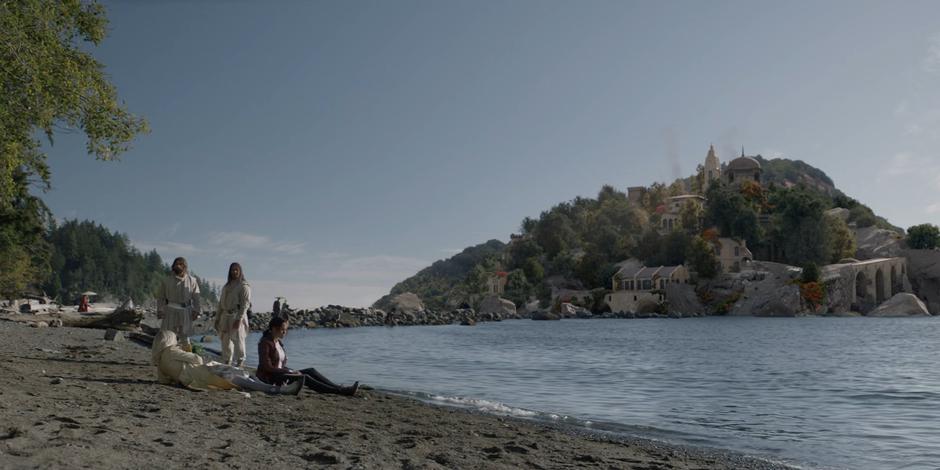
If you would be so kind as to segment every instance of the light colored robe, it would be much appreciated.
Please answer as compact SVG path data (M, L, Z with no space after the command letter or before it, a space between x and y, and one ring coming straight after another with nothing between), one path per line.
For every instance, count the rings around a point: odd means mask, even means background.
M204 365L202 357L192 353L184 351L178 344L176 334L171 331L160 331L154 339L152 350L152 364L157 367L157 380L163 384L173 384L178 383L187 387L200 390L219 389L224 390L237 388L235 384L217 375L210 366Z
M251 292L250 285L244 281L234 281L226 284L222 289L219 302L219 309L215 321L215 327L219 334L222 347L222 363L243 366L247 355L246 346L246 340L248 328L247 312L251 304ZM236 321L240 324L236 330L231 330L231 325Z
M198 315L201 311L199 299L200 290L195 278L186 273L183 277L178 277L172 273L161 281L156 294L158 312L162 317L161 330L173 331L183 342L188 342L188 337L193 334L192 319L193 314Z

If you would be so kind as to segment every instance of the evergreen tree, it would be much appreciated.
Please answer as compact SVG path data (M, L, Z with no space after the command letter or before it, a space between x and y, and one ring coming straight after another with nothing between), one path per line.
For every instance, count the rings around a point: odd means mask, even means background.
M936 225L926 224L914 225L908 229L907 243L910 248L917 249L933 249L940 246L940 229Z

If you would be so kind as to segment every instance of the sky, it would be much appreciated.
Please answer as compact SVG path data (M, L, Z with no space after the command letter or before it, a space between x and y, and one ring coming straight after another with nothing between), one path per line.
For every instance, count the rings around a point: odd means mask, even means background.
M94 52L129 110L148 119L151 127L118 162L101 162L86 154L81 133L62 133L47 147L53 188L42 196L58 219L92 220L126 235L142 251L156 249L166 262L185 255L194 273L222 284L230 262L240 262L252 287L255 310L267 310L276 296L285 296L293 308L329 305L367 306L415 272L466 247L519 232L521 221L577 196L594 197L605 183L620 189L691 175L713 143L723 163L741 153L803 160L825 171L840 189L903 228L940 219L940 2L794 1L552 1L355 0L258 2L106 1L111 34Z

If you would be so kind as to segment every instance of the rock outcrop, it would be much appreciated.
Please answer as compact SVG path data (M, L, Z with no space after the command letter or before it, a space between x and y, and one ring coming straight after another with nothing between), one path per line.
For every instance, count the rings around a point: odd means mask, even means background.
M666 314L672 317L678 317L701 316L706 312L706 308L701 302L693 286L688 284L682 284L668 283L665 288L667 305Z
M489 314L497 316L499 318L512 318L516 316L517 309L515 305L512 301L493 295L485 298L480 302L479 309L480 314Z
M424 310L425 306L421 300L416 294L410 292L406 292L390 298L388 311L391 312L403 314L412 314Z
M884 317L907 316L928 316L930 315L925 304L918 299L914 294L908 293L897 294L866 314L866 316Z
M878 258L887 258L899 256L902 248L901 243L901 235L893 231L872 226L868 227L854 229L854 235L857 243L856 258L862 260Z
M293 327L308 328L342 328L366 326L400 326L423 325L469 324L487 321L500 321L504 319L517 319L523 317L515 313L478 312L470 308L441 311L426 309L415 310L409 309L390 312L375 308L359 308L331 305L309 310L298 310L290 312L288 317ZM271 312L253 314L250 324L251 330L262 330L266 328L271 317Z
M775 316L795 316L805 312L798 286L792 282L800 273L800 269L784 264L760 261L750 263L750 269L729 276L725 288L726 292L739 295L739 299L728 313L734 315Z
M929 312L933 315L940 315L940 250L920 250L906 249L902 251L902 256L907 257L908 267L907 277L910 282L912 291L924 300Z

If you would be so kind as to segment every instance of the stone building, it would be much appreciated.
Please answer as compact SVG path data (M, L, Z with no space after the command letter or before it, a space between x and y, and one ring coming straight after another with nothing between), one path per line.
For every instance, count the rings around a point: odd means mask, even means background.
M752 157L745 156L742 148L742 155L729 162L724 172L726 181L731 184L740 184L745 181L753 181L757 183L761 183L761 177L762 169L759 161Z
M703 167L704 174L702 191L703 193L707 191L711 183L720 179L721 175L721 171L720 162L712 145L711 144L705 160L704 169Z
M643 196L646 194L647 188L642 186L636 187L627 187L627 196L629 201L639 205L642 204Z
M504 271L498 271L491 274L487 281L487 290L489 295L494 295L499 296L504 294L505 286L508 280L508 273Z
M665 289L667 284L671 283L680 284L689 282L689 272L683 265L673 266L647 267L643 266L625 266L615 273L611 280L612 284L612 292L606 296L607 303L613 312L636 312L642 308L651 308L665 299Z
M726 237L720 237L714 243L716 257L718 258L723 272L739 272L746 263L755 259L752 253L747 247L745 240L737 240Z

